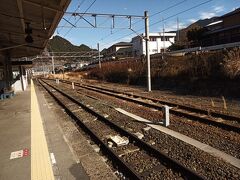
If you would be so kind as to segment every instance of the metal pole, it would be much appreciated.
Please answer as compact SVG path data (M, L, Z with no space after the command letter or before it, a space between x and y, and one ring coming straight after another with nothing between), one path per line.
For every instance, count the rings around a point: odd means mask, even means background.
M165 51L165 25L163 21L163 54Z
M54 58L52 54L52 70L54 75L55 75L55 71Z
M163 40L162 38L163 42L163 48L162 55L162 59L164 59L165 47L165 29L164 18L162 19L163 23Z
M101 70L101 66L100 55L100 47L99 43L97 43L98 53L99 67Z
M148 91L151 91L151 77L150 62L149 46L149 22L148 11L146 11L144 12L145 20L145 35L146 51L147 67L147 85Z
M177 42L179 42L179 18L177 16Z
M19 67L20 77L22 90L23 92L24 90L23 77L23 72L21 64Z

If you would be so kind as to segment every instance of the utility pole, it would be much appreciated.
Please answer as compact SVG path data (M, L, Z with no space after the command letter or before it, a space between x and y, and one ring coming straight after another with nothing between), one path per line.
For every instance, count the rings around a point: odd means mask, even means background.
M177 42L179 42L179 18L177 16Z
M165 51L165 25L163 20L163 54Z
M55 71L54 58L53 53L52 56L52 70L54 75L55 75Z
M152 91L151 90L151 77L150 62L149 46L149 20L148 11L146 11L144 12L145 22L145 38L146 48L146 52L147 68L147 84L148 92Z
M97 43L98 53L98 54L99 67L101 70L101 66L100 55L100 48L99 43Z

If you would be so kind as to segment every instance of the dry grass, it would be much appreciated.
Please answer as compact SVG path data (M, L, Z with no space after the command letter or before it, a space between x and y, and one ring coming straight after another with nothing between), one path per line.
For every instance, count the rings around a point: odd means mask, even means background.
M152 79L156 80L164 78L192 81L204 79L219 79L227 77L234 78L240 75L240 49L234 49L234 50L227 52L225 56L223 52L210 52L198 54L196 55L194 54L181 57L176 57L166 56L162 59L161 57L155 57L151 59L151 75ZM102 67L101 69L97 66L94 68L85 72L67 73L64 74L64 78L73 79L79 79L84 76L86 76L90 78L99 79L111 82L116 82L132 84L142 84L146 82L147 66L146 61L129 59L129 60L109 62L102 63ZM59 74L60 78L63 76Z
M223 65L223 70L226 75L230 78L233 79L239 76L240 74L240 48L236 48L232 50L225 54L227 55L224 56Z
M185 56L181 57L176 57L166 56L162 59L161 57L158 58L154 57L151 61L151 76L153 79L166 78L171 78L190 79L188 80L197 79L204 79L209 77L213 74L216 74L216 70L221 66L219 65L223 58L223 53L201 53L203 54ZM137 60L138 61L132 60L126 61L110 62L102 64L102 69L96 68L90 70L89 77L94 78L101 79L112 82L118 82L135 84L144 79L146 79L146 75L147 65L145 61Z
M50 74L49 77L52 78L64 79L73 80L78 80L82 78L84 76L80 73L76 72L66 72L68 73L60 74L54 74L56 75Z
M145 69L142 61L129 60L126 61L112 62L103 63L101 69L98 68L100 67L93 68L95 69L90 70L89 75L91 78L95 78L104 80L112 82L131 83L132 81L136 81L139 77L142 77L145 71Z

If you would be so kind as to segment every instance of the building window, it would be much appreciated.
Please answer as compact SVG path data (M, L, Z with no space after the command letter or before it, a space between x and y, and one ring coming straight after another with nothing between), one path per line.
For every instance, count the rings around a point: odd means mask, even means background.
M152 52L157 52L157 49L153 49Z
M170 39L170 37L161 37L161 41L169 41Z
M150 37L149 40L152 41L156 41L158 39L155 37Z

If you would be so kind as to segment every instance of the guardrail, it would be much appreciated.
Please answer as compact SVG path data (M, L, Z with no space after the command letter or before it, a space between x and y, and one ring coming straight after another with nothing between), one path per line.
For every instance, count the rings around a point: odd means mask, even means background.
M233 42L235 43L231 43L216 45L212 46L202 47L201 46L192 48L185 49L169 52L164 53L167 54L172 55L170 54L186 53L200 51L206 51L217 50L227 48L238 47L240 46L240 42Z

